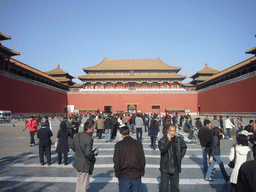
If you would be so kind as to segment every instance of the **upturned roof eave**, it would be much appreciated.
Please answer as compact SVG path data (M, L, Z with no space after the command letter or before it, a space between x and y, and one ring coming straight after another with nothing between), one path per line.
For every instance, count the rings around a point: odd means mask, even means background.
M6 52L4 53L10 56L13 56L20 55L20 53L16 51L13 50L1 45L0 48L1 49L3 49L3 52Z
M11 36L6 35L0 32L0 41L4 40L8 40L11 39Z
M226 69L215 74L205 81L199 84L200 85L202 85L208 82L221 77L232 72L233 71L238 69L251 63L256 61L256 56L254 56L252 57L247 59Z
M245 50L245 54L256 54L256 47L254 47L250 49L246 51Z

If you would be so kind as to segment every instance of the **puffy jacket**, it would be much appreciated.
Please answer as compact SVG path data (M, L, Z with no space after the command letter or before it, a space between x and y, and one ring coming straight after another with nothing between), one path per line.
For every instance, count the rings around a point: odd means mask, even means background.
M29 127L29 131L32 132L33 131L37 131L38 124L37 120L33 119L34 120L29 120L27 124L25 125L24 130L28 127Z
M167 135L164 136L164 137L159 140L158 145L159 148L161 153L160 167L160 171L162 172L169 173L174 173L174 161L172 157L173 157L173 151L172 142L168 140ZM186 152L187 146L184 140L180 137L173 136L176 151L178 168L179 174L181 171L181 162Z
M187 132L192 129L192 122L187 120L186 121L183 128L184 132Z
M114 125L112 120L109 116L108 119L107 117L104 123L105 123L105 129L109 129L113 130L114 129Z
M240 168L243 163L247 160L248 154L251 150L248 146L236 146L236 160L234 169L232 171L230 179L230 182L236 184L237 182L238 173ZM235 155L234 154L234 148L233 146L230 150L229 160L231 161L233 160Z

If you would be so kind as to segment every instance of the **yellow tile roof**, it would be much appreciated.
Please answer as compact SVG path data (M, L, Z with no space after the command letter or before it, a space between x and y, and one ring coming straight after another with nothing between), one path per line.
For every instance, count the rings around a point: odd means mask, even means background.
M201 76L196 78L192 81L204 81L210 78L209 76Z
M61 69L59 64L58 63L58 67L50 71L46 72L48 75L68 75L73 78L76 78L74 77L67 72L66 72Z
M98 111L99 109L98 108L88 107L82 107L84 108L79 108L79 111Z
M252 63L252 62L256 62L256 56L255 56L253 57L252 57L235 65L228 68L212 76L207 80L199 84L200 85L201 85L210 81L214 79L222 76L242 67Z
M182 68L167 65L167 64L160 60L159 56L157 59L110 59L104 58L104 60L97 65L96 65L92 67L83 68L83 69L85 72L90 71L117 70L169 70L178 71Z
M245 52L247 54L256 54L256 47L254 47L250 49Z
M0 45L0 52L2 52L10 56L20 55L20 53L11 49L8 48L4 46L2 46L1 42Z
M11 39L11 36L8 36L0 32L0 41L5 40Z
M182 112L185 111L185 108L179 108L181 107L173 108L169 108L171 107L164 109L169 112L180 112L178 111Z
M209 67L208 66L206 62L204 69L203 67L203 69L199 71L195 74L191 76L190 77L190 78L194 78L194 76L201 74L215 74L221 71L213 69Z
M12 58L10 58L10 62L13 63L15 64L13 65L16 65L27 70L39 75L51 80L61 84L65 86L67 86L63 84L58 81L51 76L34 68L23 63Z
M78 78L81 80L86 80L107 79L182 79L182 80L186 78L186 76L177 74L176 73L174 74L136 74L132 75L128 74L116 74L94 75L89 75L79 76Z

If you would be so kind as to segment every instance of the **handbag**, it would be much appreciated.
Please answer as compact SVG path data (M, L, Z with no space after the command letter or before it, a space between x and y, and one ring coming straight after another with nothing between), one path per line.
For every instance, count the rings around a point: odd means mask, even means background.
M59 140L58 137L55 142L55 149L57 149L58 144Z
M88 158L89 164L89 175L92 175L94 169L94 165L96 161L96 160L95 156L93 160L89 160ZM80 133L79 135L79 146L81 151L83 152L85 159L87 159L84 152L81 147L80 142Z
M234 159L228 163L228 165L230 168L234 168L235 167L236 159L236 148L234 144L234 152L235 156L234 154Z

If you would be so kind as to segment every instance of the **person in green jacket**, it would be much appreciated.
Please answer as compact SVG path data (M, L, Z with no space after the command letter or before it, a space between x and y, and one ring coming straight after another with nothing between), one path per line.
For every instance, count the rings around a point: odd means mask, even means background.
M189 115L186 120L183 128L184 132L186 132L191 133L189 135L189 139L191 139L194 131L194 129L192 125L191 117Z

